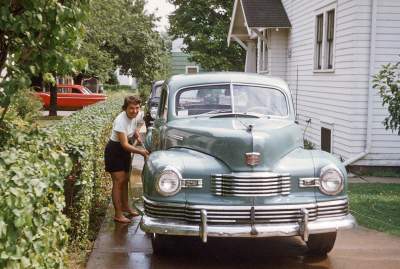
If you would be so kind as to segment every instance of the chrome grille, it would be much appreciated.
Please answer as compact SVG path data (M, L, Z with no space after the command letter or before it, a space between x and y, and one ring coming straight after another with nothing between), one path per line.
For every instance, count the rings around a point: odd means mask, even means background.
M263 173L253 173L249 174L243 173L238 173L236 174L220 174L212 175L211 180L211 190L214 195L225 196L241 196L245 197L250 196L265 196L288 195L290 192L290 178L289 174Z
M348 204L347 200L336 200L338 201L322 202L318 203L317 206L317 213L319 218L326 218L343 216L348 214L349 213Z
M154 202L144 198L144 206L145 212L149 217L180 220L196 223L200 223L200 210L204 208L207 212L207 221L214 224L243 223L250 223L250 218L251 206L220 206L200 205L170 204ZM340 200L336 201L318 203L289 205L275 205L255 206L255 223L293 223L301 221L301 209L306 208L309 213L309 221L313 221L319 218L333 217L342 216L348 214L347 200Z

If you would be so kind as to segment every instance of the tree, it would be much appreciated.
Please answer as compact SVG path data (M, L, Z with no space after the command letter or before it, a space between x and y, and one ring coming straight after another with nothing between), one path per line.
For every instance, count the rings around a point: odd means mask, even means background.
M86 31L86 35L83 44L78 53L88 59L88 69L84 70L85 76L91 76L95 75L106 81L110 78L112 73L119 67L122 74L131 75L147 83L151 82L156 74L162 67L160 60L165 53L165 47L159 33L154 31L156 18L153 14L147 15L144 11L145 0L138 0L134 1L128 0L99 0L91 2L89 18L85 23Z
M191 60L200 64L204 69L212 71L226 70L239 71L243 70L245 58L245 52L239 45L234 43L229 48L227 44L227 38L234 1L230 0L170 0L170 2L176 6L176 10L169 18L171 26L169 33L175 38L183 38L184 43L187 47L182 50L185 52L191 54Z
M83 28L81 22L84 16L85 7L89 0L72 0L68 1L54 0L2 0L0 7L0 104L1 109L0 124L8 108L12 95L18 91L29 86L32 77L40 75L46 77L48 82L55 78L51 74L62 75L76 71L75 67L82 64L82 60L77 60L73 55L81 36Z
M383 65L381 70L374 76L373 81L373 88L377 89L379 93L382 98L382 106L387 105L389 114L389 116L384 119L383 123L386 129L390 129L394 132L395 130L400 135L400 77L400 61L395 64L389 63L390 64Z

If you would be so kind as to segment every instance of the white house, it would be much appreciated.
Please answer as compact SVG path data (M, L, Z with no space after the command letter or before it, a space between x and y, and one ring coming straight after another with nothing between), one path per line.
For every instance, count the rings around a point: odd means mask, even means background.
M125 75L121 75L120 72L120 68L116 68L118 69L114 72L117 77L117 78L119 85L129 86L133 89L136 89L137 87L137 82L136 78L131 76Z
M400 166L400 136L384 128L382 122L387 114L387 109L383 107L381 99L376 90L372 88L372 76L377 73L382 64L400 61L400 0L236 0L228 36L228 42L238 42L247 52L245 71L283 77L291 88L300 125L306 130L306 138L323 150L329 151L345 160L345 164L376 166Z

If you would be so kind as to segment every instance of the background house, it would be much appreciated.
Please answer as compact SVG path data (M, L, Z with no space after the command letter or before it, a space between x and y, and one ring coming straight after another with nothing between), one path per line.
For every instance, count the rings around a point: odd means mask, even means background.
M119 85L128 86L132 88L130 89L136 89L138 85L137 86L137 82L136 78L131 76L125 75L120 74L120 68L116 68L118 69L113 73L116 75L118 82Z
M171 73L172 75L183 74L194 74L202 72L203 70L199 64L192 62L190 62L188 58L190 57L190 55L183 52L182 50L183 46L184 48L183 39L177 39L172 42L171 63Z
M371 77L378 72L382 64L398 61L400 52L400 1L391 0L245 0L236 0L228 36L228 42L237 41L247 52L245 71L281 77L287 81L292 92L300 125L306 130L306 138L318 147L344 159L346 164L382 166L400 166L400 136L385 129L382 122L388 112L381 104L381 99L372 87Z

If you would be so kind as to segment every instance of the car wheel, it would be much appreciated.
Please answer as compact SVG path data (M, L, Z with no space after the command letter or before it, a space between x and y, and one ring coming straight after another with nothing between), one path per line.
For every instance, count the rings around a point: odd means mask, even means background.
M310 235L306 244L307 244L308 250L307 254L311 256L326 256L332 249L334 245L336 238L337 233L336 232L332 232L330 233L314 234Z

